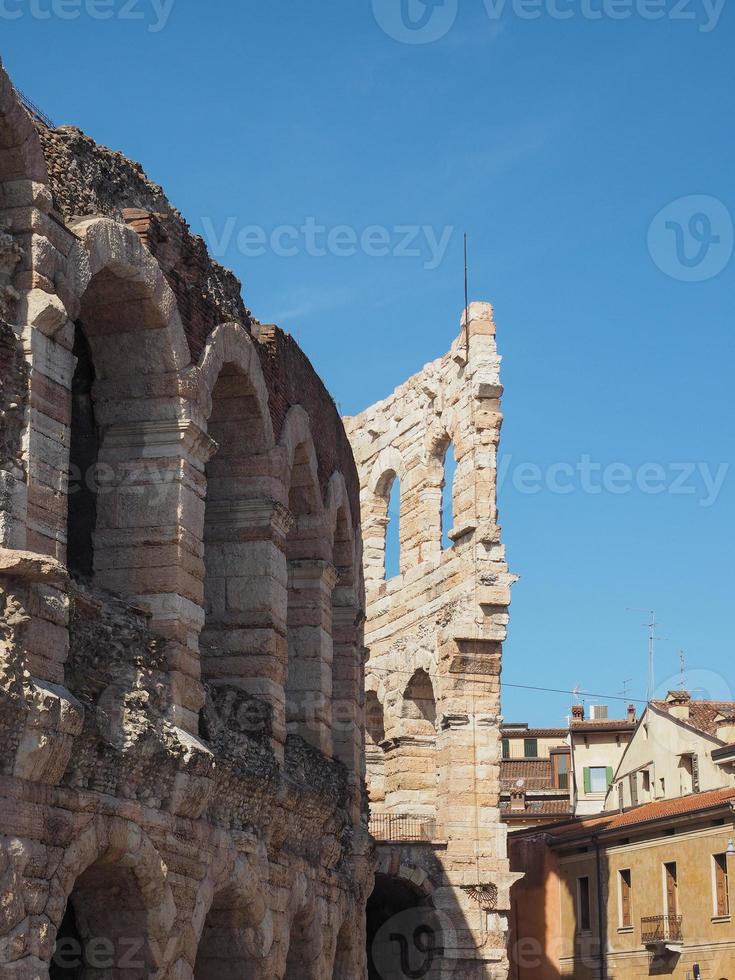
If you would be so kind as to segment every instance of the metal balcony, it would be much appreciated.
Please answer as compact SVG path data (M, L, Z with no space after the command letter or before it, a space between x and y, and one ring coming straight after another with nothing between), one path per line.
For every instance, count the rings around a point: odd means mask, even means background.
M682 916L660 915L661 916L644 917L641 921L641 936L643 945L654 951L672 950L670 951L680 950L683 945Z
M371 816L369 828L371 835L379 842L430 842L438 840L436 820L428 816L405 814L375 814Z

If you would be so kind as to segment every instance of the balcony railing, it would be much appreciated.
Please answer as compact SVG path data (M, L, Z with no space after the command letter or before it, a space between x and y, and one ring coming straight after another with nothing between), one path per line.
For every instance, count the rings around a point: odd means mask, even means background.
M658 946L679 945L683 944L682 916L660 915L662 916L644 917L641 921L641 935L643 946Z
M375 814L371 816L369 829L373 837L380 842L429 842L437 840L437 824L434 818L419 815L401 814Z

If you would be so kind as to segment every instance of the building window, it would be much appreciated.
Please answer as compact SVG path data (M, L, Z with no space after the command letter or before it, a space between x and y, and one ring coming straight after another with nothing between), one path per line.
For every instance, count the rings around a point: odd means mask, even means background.
M638 806L638 790L637 773L631 773L629 777L629 786L630 790L631 806Z
M590 767L584 769L584 789L586 794L605 794L612 783L613 777L613 772L611 768L603 767Z
M665 897L666 907L666 914L670 917L678 916L678 875L677 864L674 862L664 864Z
M569 758L567 754L559 753L554 756L555 762L554 770L556 778L556 785L558 789L569 790Z
M715 913L717 917L726 917L730 915L729 898L729 882L728 875L727 854L722 854L714 855L715 909Z
M591 912L590 889L590 878L585 876L577 879L577 912L578 932L587 933L591 931Z
M620 870L619 876L620 896L620 927L623 929L629 929L633 927L632 910L632 879L630 869Z
M502 759L507 760L511 758L510 747L510 740L507 738L502 738Z
M534 738L526 738L524 741L524 757L527 759L538 758L538 740Z
M621 780L617 785L618 799L619 810L624 811L624 784Z
M642 772L642 788L644 793L650 796L651 784L651 780L650 773L647 769Z

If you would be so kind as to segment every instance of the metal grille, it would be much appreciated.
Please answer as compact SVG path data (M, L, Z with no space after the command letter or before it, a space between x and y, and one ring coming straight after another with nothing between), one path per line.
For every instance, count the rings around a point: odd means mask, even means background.
M683 942L682 921L682 916L673 916L664 915L641 918L641 938L644 945L654 944L679 943Z
M419 815L397 814L376 814L371 816L370 825L370 832L377 841L388 842L437 841L437 834L436 819Z

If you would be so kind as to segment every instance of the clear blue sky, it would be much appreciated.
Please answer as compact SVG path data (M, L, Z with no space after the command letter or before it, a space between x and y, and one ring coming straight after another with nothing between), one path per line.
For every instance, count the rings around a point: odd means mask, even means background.
M2 56L17 84L59 123L73 124L141 162L199 233L235 230L223 260L241 276L247 304L262 321L277 321L297 336L346 414L364 408L447 348L458 329L462 300L462 230L471 236L471 296L495 304L505 384L503 452L512 459L499 504L509 562L518 574L504 668L505 681L616 694L628 677L638 698L646 691L646 615L628 607L655 608L661 621L658 678L678 674L678 649L685 649L695 685L716 693L735 688L732 554L735 535L735 465L711 507L699 481L695 495L676 494L519 492L516 464L595 463L701 464L715 470L733 457L734 259L715 277L689 283L673 248L676 227L690 229L685 201L655 225L652 251L671 276L655 265L647 245L648 226L665 205L694 194L717 198L726 216L735 213L733 125L735 10L726 8L715 28L705 32L704 0L690 0L697 20L585 19L578 0L558 0L573 18L524 20L509 7L494 21L481 0L460 0L455 23L432 44L400 44L380 27L396 28L398 0L364 0L321 0L317 3L176 0L163 30L149 0L137 0L143 20L121 20L118 0L113 20L36 18L22 0L3 0L3 10L23 10L19 19L0 18ZM399 225L455 229L435 269L422 231L422 255L317 255L299 242L296 256L243 254L235 239L246 226L301 226L308 219L330 228L384 226L393 252ZM504 710L510 719L559 723L571 699L506 688ZM720 250L729 246L721 212L704 205L715 226L691 225L694 235L720 234ZM418 24L417 0L405 0Z

